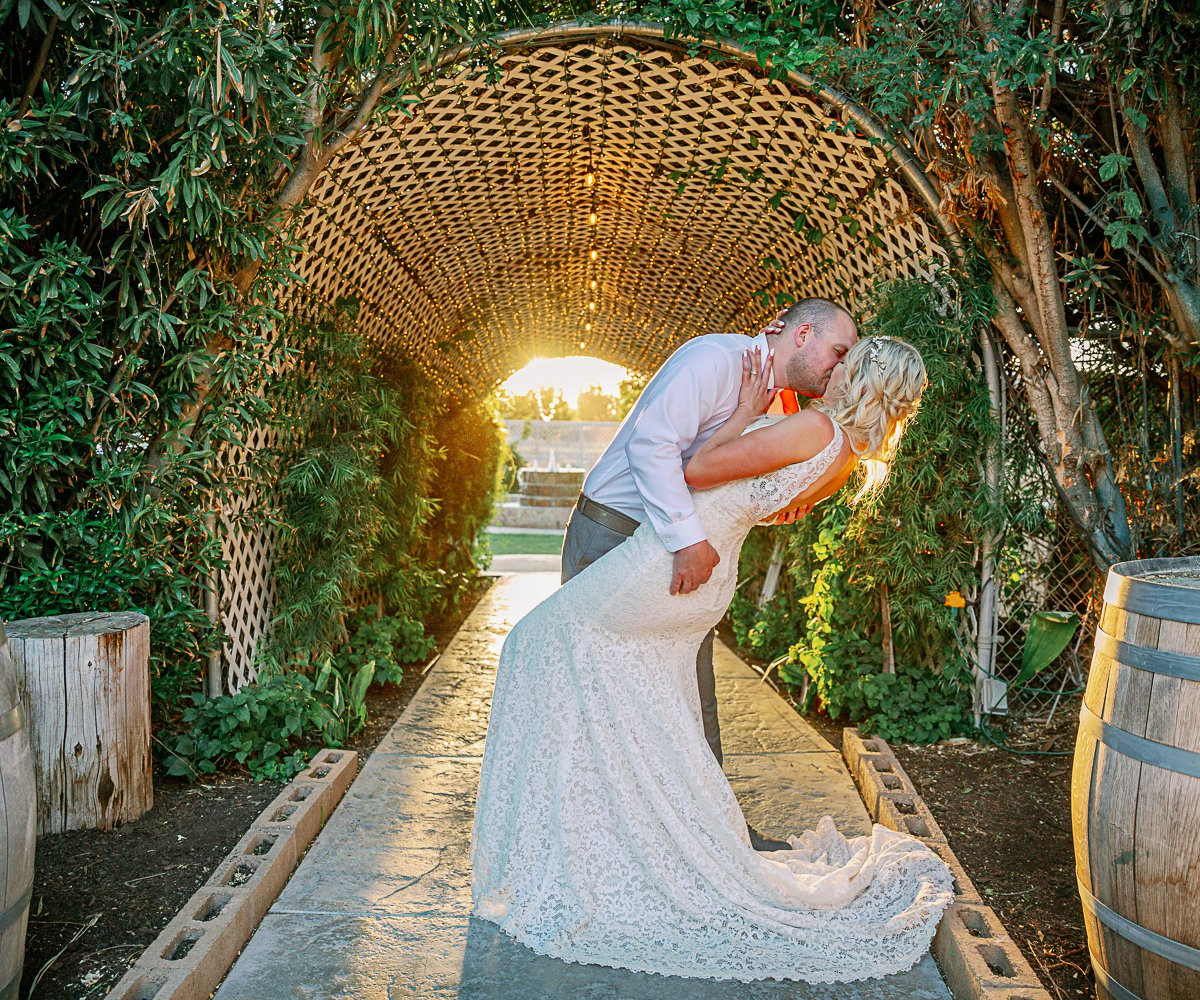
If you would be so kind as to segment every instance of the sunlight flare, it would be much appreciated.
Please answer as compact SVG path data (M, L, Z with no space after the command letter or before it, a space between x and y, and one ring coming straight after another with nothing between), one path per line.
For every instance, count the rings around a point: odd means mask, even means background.
M535 358L508 378L500 388L509 395L518 395L545 387L554 387L560 390L564 399L572 403L576 401L580 393L593 386L600 386L605 394L618 395L621 380L627 376L626 370L618 365L592 357L580 356L550 358Z

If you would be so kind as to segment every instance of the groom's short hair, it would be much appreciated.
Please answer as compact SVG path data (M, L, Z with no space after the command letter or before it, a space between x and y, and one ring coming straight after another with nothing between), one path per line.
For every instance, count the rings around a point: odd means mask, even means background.
M828 299L817 297L812 297L799 300L785 311L782 317L786 330L792 330L802 323L808 323L821 334L830 329L840 316L844 316L854 323L853 317L846 308Z

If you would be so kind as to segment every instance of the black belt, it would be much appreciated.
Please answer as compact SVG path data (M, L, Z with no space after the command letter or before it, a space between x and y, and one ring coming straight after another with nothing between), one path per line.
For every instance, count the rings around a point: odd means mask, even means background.
M581 493L575 505L580 514L598 523L627 537L632 536L639 526L639 522L635 519L612 508L592 500Z

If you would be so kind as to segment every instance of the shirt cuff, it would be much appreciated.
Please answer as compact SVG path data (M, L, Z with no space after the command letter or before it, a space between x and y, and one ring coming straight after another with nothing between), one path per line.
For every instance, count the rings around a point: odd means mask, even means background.
M707 534L698 514L694 513L683 519L673 522L665 526L654 525L667 550L674 553L688 546L707 540Z

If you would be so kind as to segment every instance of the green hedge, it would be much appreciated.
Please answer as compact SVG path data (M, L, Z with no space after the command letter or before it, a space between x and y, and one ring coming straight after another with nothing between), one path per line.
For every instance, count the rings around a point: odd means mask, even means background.
M939 312L943 299L935 286L905 281L882 293L861 333L901 336L922 349L931 381L918 416L909 429L884 491L873 500L852 508L844 492L792 527L756 528L742 554L740 576L747 581L730 611L738 641L764 658L778 661L780 677L834 717L851 721L887 737L930 742L971 728L971 678L957 630L962 624L943 602L951 591L969 592L977 582L976 545L996 512L988 506L978 462L994 430L975 357L978 325L988 308L987 294L960 288L961 309L950 319ZM777 533L785 537L786 570L775 599L760 609L755 599ZM890 605L896 673L885 673L881 595L886 585Z

